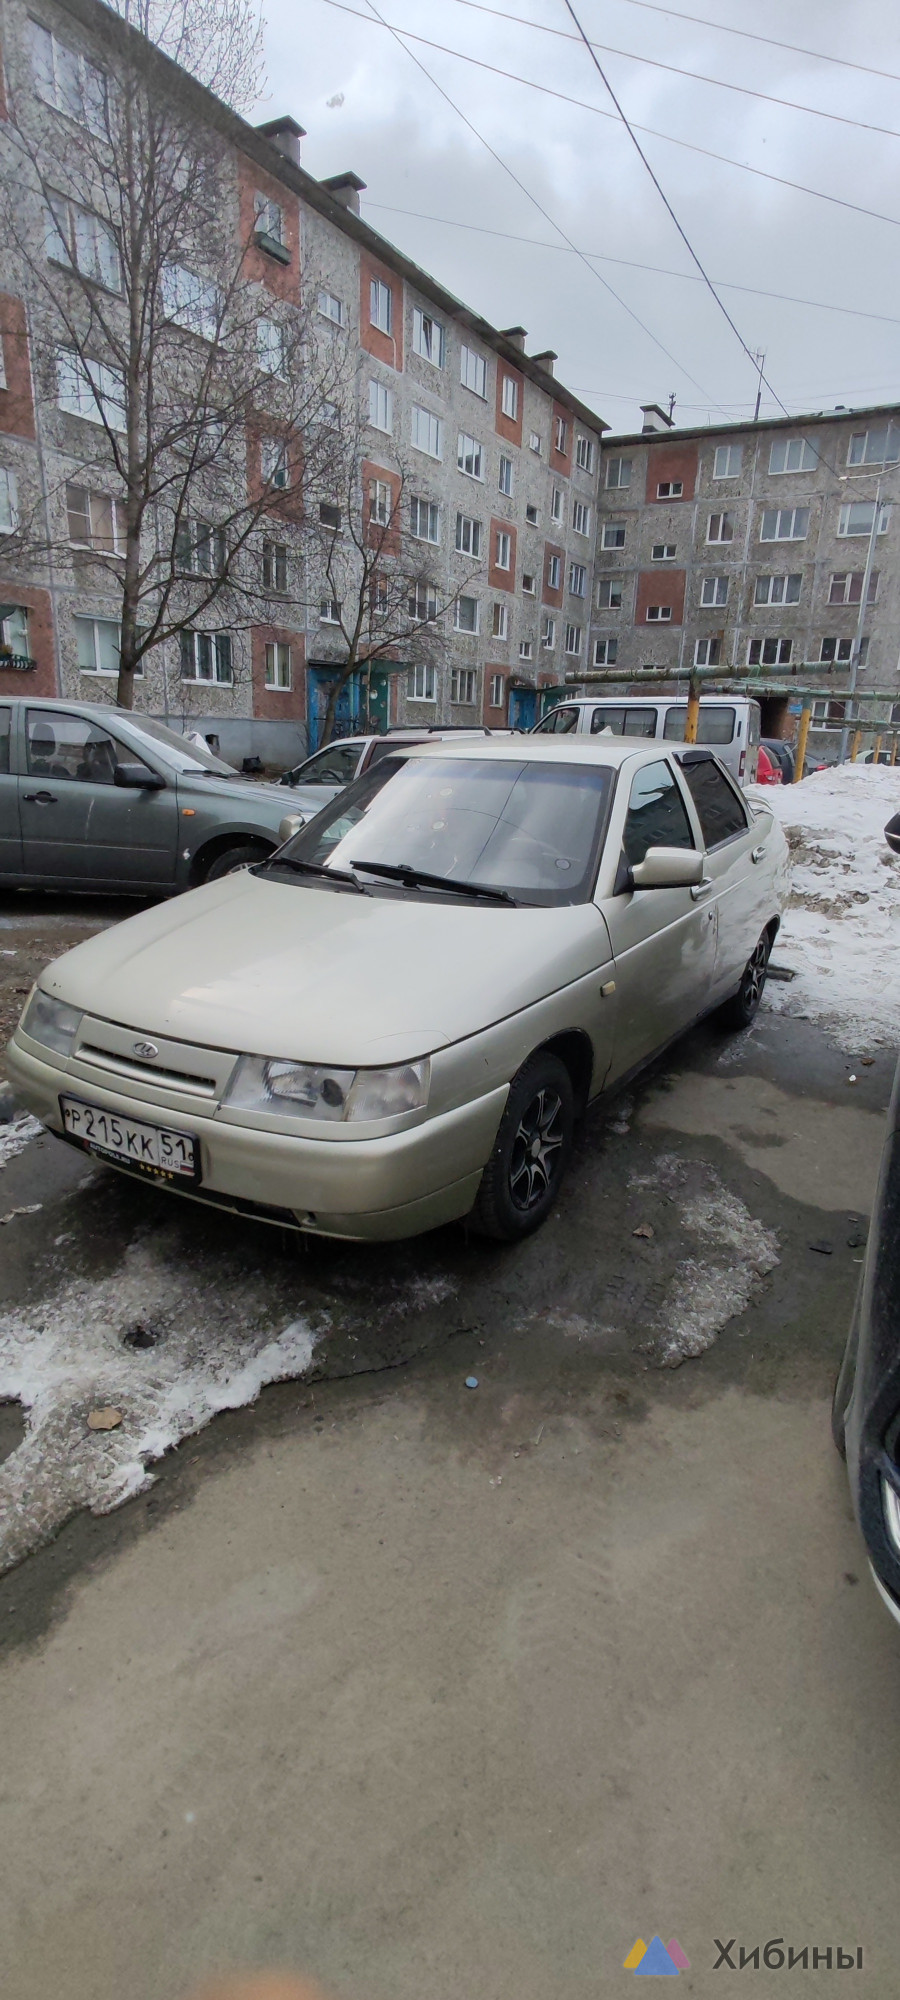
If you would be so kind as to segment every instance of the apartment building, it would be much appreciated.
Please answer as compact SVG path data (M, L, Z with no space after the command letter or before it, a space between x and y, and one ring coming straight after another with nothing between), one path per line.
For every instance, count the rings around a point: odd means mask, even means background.
M764 692L764 731L788 734L798 686L822 687L812 712L821 750L839 732L845 711L839 693L849 670L874 522L875 530L859 665L859 687L897 692L897 699L863 709L870 719L900 720L900 405L891 405L703 429L675 427L660 408L648 404L642 432L604 438L589 671L621 670L623 689L642 668L699 666L755 676Z
M103 478L103 419L113 423L121 385L106 361L77 365L49 326L42 266L88 268L108 311L119 273L116 233L65 180L78 136L116 87L117 72L138 53L142 86L214 136L219 150L213 210L201 207L163 275L172 296L171 319L200 344L217 342L212 245L247 244L241 276L277 404L283 333L292 313L319 353L341 341L358 435L352 498L361 522L398 518L384 558L399 570L416 563L409 603L411 629L423 604L446 605L447 644L420 660L401 630L370 674L354 675L338 705L338 728L428 722L531 724L551 691L588 664L602 421L554 379L554 354L528 355L524 328L494 329L361 220L359 177L349 172L319 183L299 164L303 129L290 117L247 125L96 0L6 0L0 49L0 179L17 194L6 206L0 333L0 692L113 700L120 639L123 501L114 476ZM209 610L147 652L135 682L135 706L217 737L224 754L292 758L316 744L328 698L348 652L322 558L322 526L340 537L349 525L320 482L314 506L287 507L278 449L257 406L229 475L266 499L246 546L260 578L256 611L229 620L229 595L209 590ZM174 525L198 603L240 510L233 495L217 521L212 497L226 454L206 467L202 514ZM11 124L14 109L56 160L53 201L23 171ZM148 511L140 559L151 559L162 510ZM24 547L19 525L26 512L39 529Z

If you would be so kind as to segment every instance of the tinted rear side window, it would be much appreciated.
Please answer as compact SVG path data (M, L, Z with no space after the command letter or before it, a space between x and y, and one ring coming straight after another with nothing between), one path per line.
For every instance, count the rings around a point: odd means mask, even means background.
M696 808L707 848L712 848L746 830L748 822L744 808L724 775L714 762L705 760L694 764L685 765L684 774Z
M734 738L735 710L733 706L717 705L706 708L701 705L699 714L697 742L705 745L730 744ZM683 740L687 714L686 705L679 705L669 710L665 720L664 737L670 740Z

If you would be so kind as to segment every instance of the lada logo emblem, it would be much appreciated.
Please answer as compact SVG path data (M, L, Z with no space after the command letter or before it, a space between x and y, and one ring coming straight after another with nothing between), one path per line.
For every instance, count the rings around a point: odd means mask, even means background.
M149 1041L139 1040L133 1044L133 1054L138 1057L150 1060L156 1059L159 1054L158 1046Z

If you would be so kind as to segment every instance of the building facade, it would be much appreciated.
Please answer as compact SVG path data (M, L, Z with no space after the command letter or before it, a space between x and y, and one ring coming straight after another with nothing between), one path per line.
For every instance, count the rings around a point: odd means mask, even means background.
M211 280L204 249L212 240L247 244L242 273L263 346L294 313L321 352L340 341L357 438L351 508L397 510L397 534L385 557L402 568L414 545L419 594L448 606L446 638L425 661L407 660L402 623L371 674L354 676L339 702L337 728L430 722L530 724L551 692L588 664L603 423L553 378L553 354L527 355L524 329L495 330L381 238L358 214L362 182L351 173L319 183L300 166L301 128L288 118L251 128L145 42L138 52L147 95L177 91L182 118L208 124L220 151L214 210L173 253L182 294L193 287L191 336L214 339L201 314ZM86 382L48 328L43 266L88 258L106 309L115 310L116 226L98 221L65 178L77 137L135 52L135 32L96 0L6 0L0 49L0 177L5 185L4 286L0 308L0 692L114 700L119 641L122 496L114 477L103 478L102 412L115 408L115 372L99 361ZM288 762L316 744L334 678L348 656L323 561L323 528L342 536L348 523L320 483L314 509L291 513L274 489L247 545L259 573L258 609L229 623L227 595L212 599L207 618L148 651L135 684L135 706L218 737L223 753ZM264 409L252 415L233 475L252 493L278 485ZM204 521L180 528L191 575L209 574L220 529L207 499ZM51 220L37 181L29 187L13 125L56 160ZM158 531L148 510L142 560ZM24 516L38 527L24 547L20 530Z

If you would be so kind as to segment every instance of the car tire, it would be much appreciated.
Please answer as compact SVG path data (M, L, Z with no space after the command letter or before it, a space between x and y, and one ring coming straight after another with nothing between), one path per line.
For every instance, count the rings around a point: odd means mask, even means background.
M553 1054L538 1054L528 1059L513 1080L491 1157L485 1168L477 1198L468 1221L477 1234L499 1241L515 1242L532 1233L543 1223L554 1203L567 1168L572 1148L575 1120L575 1097L571 1077L563 1062Z
M772 943L768 930L763 932L744 970L738 990L720 1009L720 1019L726 1027L740 1029L750 1026L758 1011L764 989Z
M205 873L203 881L209 883L222 878L245 867L259 862L264 859L269 851L260 845L244 843L225 849L216 856Z

